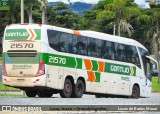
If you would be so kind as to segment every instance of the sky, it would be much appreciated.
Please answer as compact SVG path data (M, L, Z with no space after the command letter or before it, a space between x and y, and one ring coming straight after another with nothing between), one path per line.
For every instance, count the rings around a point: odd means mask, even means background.
M77 1L89 3L98 3L99 0L70 0L70 2L77 2ZM135 0L136 3L145 5L147 8L148 4L145 3L145 0ZM48 0L48 2L54 2L61 1L65 3L68 3L68 0Z

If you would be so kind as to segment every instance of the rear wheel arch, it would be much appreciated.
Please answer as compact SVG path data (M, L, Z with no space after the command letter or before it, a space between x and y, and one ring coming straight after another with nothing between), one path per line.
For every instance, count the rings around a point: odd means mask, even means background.
M64 81L67 79L69 79L71 82L73 86L75 84L73 76L69 75L66 76Z

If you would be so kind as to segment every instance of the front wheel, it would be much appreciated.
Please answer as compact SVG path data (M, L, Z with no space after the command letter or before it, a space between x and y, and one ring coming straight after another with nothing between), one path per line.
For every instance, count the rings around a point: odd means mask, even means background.
M78 80L73 90L72 95L74 98L81 98L83 95L85 90L85 86L82 80Z
M138 87L134 85L132 90L132 94L131 97L134 98L138 99L140 96L140 91Z
M37 91L33 90L26 90L25 92L27 97L35 97L37 95Z
M70 80L68 79L66 79L64 83L64 89L60 92L60 96L63 98L70 98L72 93L72 84Z

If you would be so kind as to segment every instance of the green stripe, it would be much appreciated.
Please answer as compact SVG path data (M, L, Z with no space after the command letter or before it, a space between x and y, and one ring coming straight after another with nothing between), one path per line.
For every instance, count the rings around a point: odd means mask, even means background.
M106 62L105 65L105 72L117 74L128 75L130 75L131 71L129 66L125 65L115 64ZM135 73L132 75L135 76L136 74L136 67L133 67Z
M96 80L95 82L100 82L100 78L101 74L100 72L95 72Z
M134 72L133 76L136 76L136 67L133 67Z
M63 56L59 55L52 54L48 54L48 64L50 65L61 66L65 67L74 68L76 67L76 62L74 57Z
M79 69L82 69L82 59L80 58L76 58L77 63L77 67L75 68Z
M41 53L41 59L45 62L43 63L48 64L48 53Z
M97 71L98 69L98 65L97 61L93 60L91 60L92 64L92 69L93 71Z
M3 57L5 61L6 60L8 64L15 63L19 64L24 63L28 64L31 63L37 63L39 62L39 58L45 61L44 62L44 63L50 65L60 66L64 67L73 68L82 69L82 64L83 62L81 58L77 58L73 57L59 55L55 54L39 53L38 53L36 57L10 57L5 53L3 53ZM130 66L125 65L115 64L107 62L105 62L105 68L104 72L106 72L116 74L128 75L129 76L131 72L130 67ZM91 60L92 64L93 68L92 66L92 71L97 71L98 69L98 62L94 60ZM100 73L98 72L95 73L96 79L96 80L100 81ZM134 76L136 76L136 67L133 67L134 71L133 77Z
M41 29L34 29L35 32L37 36L36 36L35 40L40 40L41 36Z

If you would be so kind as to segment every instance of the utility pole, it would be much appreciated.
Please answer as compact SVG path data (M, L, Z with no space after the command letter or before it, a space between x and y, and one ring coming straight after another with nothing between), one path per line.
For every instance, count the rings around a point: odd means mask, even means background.
M21 24L25 23L24 22L24 0L21 0Z
M41 0L41 5L42 17L42 24L45 24L45 16L46 4L46 0Z

